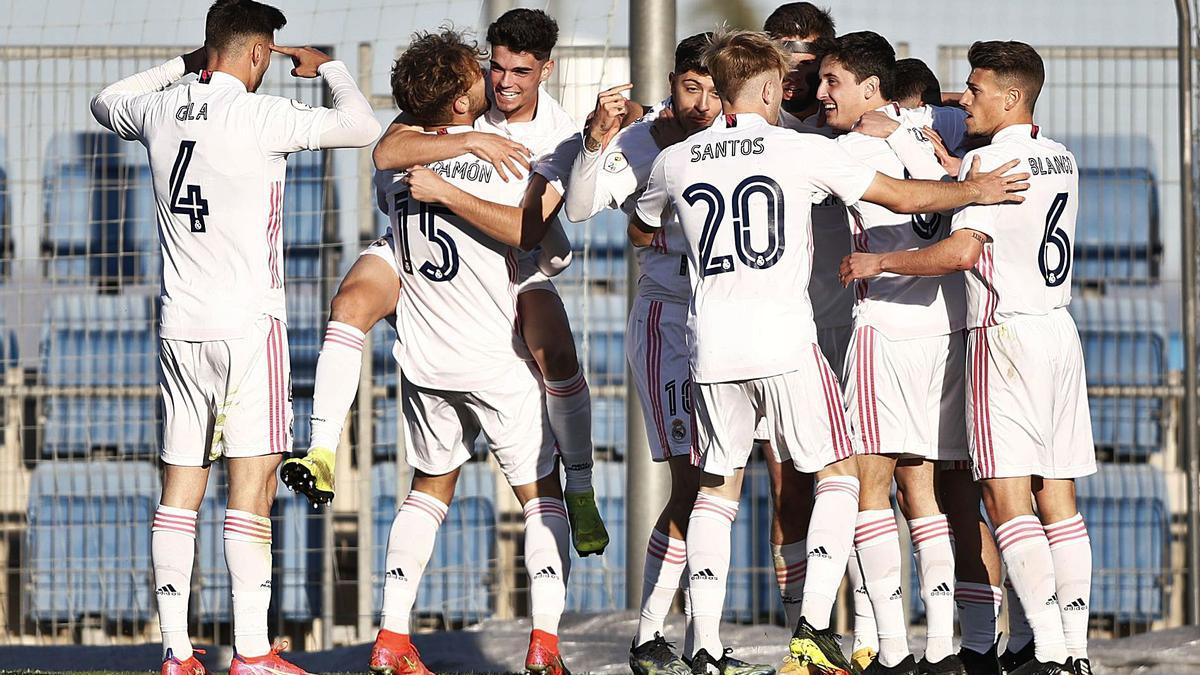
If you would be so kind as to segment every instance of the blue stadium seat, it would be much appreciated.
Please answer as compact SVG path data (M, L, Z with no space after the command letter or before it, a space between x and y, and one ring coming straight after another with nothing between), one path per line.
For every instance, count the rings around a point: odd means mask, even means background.
M272 513L273 589L272 610L287 621L308 621L319 615L320 609L323 529L324 516L310 507L307 498L291 492L280 482ZM200 553L195 569L200 590L199 603L193 602L201 622L226 622L232 619L229 576L224 557L223 524L227 498L226 469L218 464L210 473L208 486L199 516L197 541Z
M623 256L628 243L627 230L627 216L622 212L614 210L607 210L582 223L570 223L564 219L563 224L577 256L586 251L592 254L612 257Z
M1078 298L1070 306L1070 310L1077 323L1084 352L1088 385L1161 385L1166 383L1168 341L1164 307L1160 299L1124 297ZM1098 447L1110 450L1118 456L1143 457L1161 448L1165 404L1160 397L1093 397L1090 401L1094 436Z
M1112 615L1116 620L1145 621L1161 618L1165 612L1165 596L1170 578L1168 494L1164 477L1160 470L1150 465L1101 464L1097 474L1077 481L1078 508L1086 521L1092 544L1093 570L1091 609L1093 615Z
M456 496L438 533L432 557L424 572L414 611L421 614L439 615L448 623L475 623L489 616L494 606L493 595L496 580L493 567L497 552L496 479L487 463L472 462L463 466L457 485ZM381 607L386 548L392 523L398 506L395 463L376 464L371 470L374 535L374 610L377 615Z
M100 295L81 294L56 296L48 309L42 344L42 380L48 386L141 387L157 384L158 358L155 325L154 299L146 295ZM88 395L77 397L51 395L46 402L45 442L42 455L49 457L81 456L98 449L115 449L123 454L148 456L154 453L159 443L158 397L116 393L110 396Z
M597 395L593 395L593 443L597 449L611 450L623 456L626 448L626 413L625 402L624 398ZM642 420L639 413L636 423L641 424Z
M1152 173L1146 168L1118 167L1114 168L1081 168L1079 175L1080 201L1074 249L1075 281L1149 281L1159 278L1159 265L1163 248L1160 231L1157 183Z
M33 621L67 621L86 616L100 616L110 621L148 621L153 611L150 529L159 489L157 469L150 463L133 462L43 463L36 465L30 485L26 550L28 571L26 606Z

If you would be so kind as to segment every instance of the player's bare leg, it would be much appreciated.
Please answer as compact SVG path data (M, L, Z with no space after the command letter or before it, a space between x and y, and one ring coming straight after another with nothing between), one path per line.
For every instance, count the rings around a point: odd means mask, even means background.
M1087 661L1087 636L1090 602L1092 560L1091 543L1082 515L1077 510L1075 480L1048 479L1034 478L1032 487L1037 509L1049 543L1054 565L1055 585L1068 655L1075 661Z
M1048 539L1041 521L1033 512L1032 478L1026 476L986 479L982 481L984 506L995 528L997 543L1011 583L1019 598L1034 636L1035 660L1025 666L1036 668L1043 664L1065 664L1068 658L1060 608L1055 600L1056 588L1053 559Z
M542 374L546 392L546 410L564 463L566 480L565 499L570 519L574 547L580 556L602 554L610 539L596 506L591 480L593 462L591 431L591 398L578 358L570 325L561 299L556 293L543 289L532 289L518 294L518 313L522 335Z
M333 499L335 454L345 421L358 389L365 335L379 321L394 313L399 296L400 280L392 267L377 255L361 255L343 279L330 305L330 315L316 369L311 426L311 440L307 456L286 460L280 476L288 487L307 496L313 504L327 503Z
M981 490L965 463L946 463L940 468L937 479L938 491L955 539L955 596L962 638L959 656L970 673L997 673L996 643L998 636L996 625L1003 595L1001 587L1001 562L992 533L980 514Z
M965 668L953 648L955 569L951 529L936 489L937 466L935 462L915 457L903 457L898 460L895 470L898 504L908 523L914 553L918 567L920 591L926 610L927 637L925 653L916 668L923 673L965 675Z
M163 646L162 675L194 675L208 672L195 657L188 633L188 609L194 560L197 515L205 493L209 472L208 467L193 467L164 464L161 497L154 517L151 536L154 582Z
M800 609L807 562L806 540L813 503L813 475L797 472L791 462L779 462L768 441L761 441L762 453L770 479L772 500L771 543L775 572L782 602L785 610L786 625L795 627L800 617Z
M424 570L432 554L438 529L446 514L453 497L460 470L456 469L445 474L431 475L416 470L410 491L398 510L391 527L386 552L381 627L371 653L369 667L372 672L390 675L431 675L410 639L410 617Z
M530 601L532 628L525 666L527 672L542 675L569 675L558 647L558 634L559 622L566 604L566 584L570 570L570 528L556 461L554 470L536 482L513 487L514 493L522 506L525 526L524 553L525 564L530 582Z
M840 649L840 637L835 634L830 624L833 604L853 545L854 525L859 503L858 457L853 456L830 464L817 472L814 502L807 539L808 557L801 616L789 646L789 653L797 669L812 668L832 673L851 673L851 666Z

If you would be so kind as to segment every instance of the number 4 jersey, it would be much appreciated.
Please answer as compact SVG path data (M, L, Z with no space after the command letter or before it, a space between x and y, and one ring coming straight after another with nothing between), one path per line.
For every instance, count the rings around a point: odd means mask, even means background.
M811 207L832 193L849 206L856 203L874 180L875 170L849 156L834 140L770 125L758 114L720 115L711 127L663 151L656 161L646 189L637 205L637 215L648 227L659 227L669 204L675 210L684 233L693 292L688 317L693 378L700 383L726 382L766 377L796 370L812 362L816 332L808 289L812 265Z
M478 391L494 386L497 379L508 376L519 359L516 330L517 268L518 250L490 238L444 207L410 199L408 185L397 176L391 184L380 187L389 218L395 254L400 268L401 290L396 323L403 349L399 351L402 371L407 379L420 387L452 391ZM502 180L492 165L470 154L428 164L429 168L455 186L486 201L508 206L520 206L528 180L522 179ZM473 130L470 126L450 127L445 133L465 133Z
M1014 158L1021 162L1014 170L1031 173L1024 203L965 207L954 216L951 230L972 229L990 237L975 267L967 273L967 325L973 328L993 326L1020 315L1045 315L1070 303L1072 252L1078 207L1078 179L1075 158L1063 145L1042 136L1037 125L1012 125L995 134L991 144L970 153L963 159L961 179L965 177L974 157L980 157L982 171L989 171Z

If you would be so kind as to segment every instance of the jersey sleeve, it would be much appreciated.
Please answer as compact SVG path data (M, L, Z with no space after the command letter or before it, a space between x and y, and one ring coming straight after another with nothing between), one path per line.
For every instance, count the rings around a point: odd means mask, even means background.
M657 229L662 227L662 220L669 207L669 195L667 190L665 165L668 153L664 152L659 155L654 164L646 187L637 203L635 211L636 215L646 226Z
M314 108L300 101L278 97L270 97L259 113L260 143L265 151L283 154L307 150L319 149L319 139L328 109L322 108Z
M582 147L582 142L580 133L574 133L561 141L555 148L538 159L532 168L534 172L544 176L552 187L561 195L566 192L566 184L571 174L573 164Z
M115 132L124 140L137 140L142 138L145 118L150 99L146 94L163 90L185 75L185 65L182 57L177 57L158 66L131 76L110 85L96 95L91 102L91 110L98 123Z
M994 240L996 238L999 220L999 211L1000 205L971 205L958 210L953 217L951 227L951 233L965 229L971 229L986 235ZM964 157L960 171L959 180L964 180L969 172L973 160L977 155L981 160L980 170L988 171L996 168L999 164L996 160L973 150Z
M812 167L809 178L817 189L840 198L846 206L852 206L860 200L875 178L876 170L848 153L837 141L810 134L797 136L795 141L809 144L807 154L813 159L807 164Z

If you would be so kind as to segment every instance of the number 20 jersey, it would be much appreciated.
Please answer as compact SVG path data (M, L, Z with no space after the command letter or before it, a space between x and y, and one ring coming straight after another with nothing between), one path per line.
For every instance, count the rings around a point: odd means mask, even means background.
M407 379L420 387L449 391L475 391L485 389L512 372L513 364L520 361L516 345L517 249L488 237L444 207L411 200L407 183L397 180L383 190L401 276L401 290L396 322L402 344L401 369ZM501 180L493 166L471 153L427 165L450 183L486 201L517 207L522 201L527 181L522 179ZM447 134L473 131L469 126L447 128Z
M702 383L726 382L767 377L797 370L812 361L816 332L808 289L812 266L811 207L832 193L849 206L856 203L874 180L876 171L851 157L832 140L769 125L759 114L720 115L712 126L663 151L655 162L647 187L637 205L637 216L649 227L660 227L668 206L676 211L686 241L692 292L688 321L693 380Z
M960 179L965 177L974 156L981 159L981 170L989 171L1015 158L1021 163L1011 171L1031 173L1023 203L965 207L954 216L951 230L971 229L989 236L992 240L985 244L978 262L966 277L968 326L973 328L993 326L1020 315L1044 315L1069 304L1071 298L1072 254L1078 208L1078 177L1075 157L1061 144L1044 137L1037 125L1012 125L995 134L991 144L973 151L964 157Z

